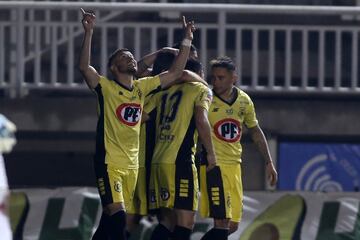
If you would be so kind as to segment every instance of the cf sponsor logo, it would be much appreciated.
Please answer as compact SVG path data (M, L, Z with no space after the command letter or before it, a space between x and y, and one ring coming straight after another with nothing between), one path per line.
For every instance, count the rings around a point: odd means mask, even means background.
M227 142L235 142L240 140L241 132L240 122L230 118L229 118L221 120L214 125L214 132L215 134L218 138Z
M137 124L139 122L141 115L141 107L139 104L135 104L135 103L130 104L126 103L128 104L121 104L116 110L116 114L120 121L125 124L129 126L133 126Z

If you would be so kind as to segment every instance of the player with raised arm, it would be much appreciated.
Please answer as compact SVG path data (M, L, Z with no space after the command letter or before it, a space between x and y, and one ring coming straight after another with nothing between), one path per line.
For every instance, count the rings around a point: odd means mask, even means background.
M152 157L155 144L155 132L156 128L155 124L156 114L156 108L152 108L151 111L147 111L146 107L150 104L146 104L143 111L142 123L140 129L139 161L138 177L134 197L131 208L128 212L127 219L127 230L129 235L137 234L136 229L138 226L142 217L149 214L148 207L148 197L147 197L149 186L150 170ZM155 76L166 71L170 68L176 57L178 51L165 51L161 50L147 56L156 55L155 59L150 60L145 56L140 62L146 59L148 68L146 70L151 69L151 76ZM157 89L149 93L145 98L145 104L151 101L152 97L160 92L162 89ZM152 66L152 68L148 67Z
M217 166L210 171L206 172L206 156L200 169L201 197L200 212L203 217L210 217L214 219L214 227L203 236L201 240L223 240L228 239L228 235L237 230L241 218L243 193L241 177L241 158L242 148L240 141L243 127L246 126L249 130L252 138L258 149L266 161L266 170L270 180L270 184L273 185L277 182L277 174L268 147L266 139L258 123L256 116L253 102L245 92L235 86L236 78L235 66L232 60L227 57L221 57L211 61L211 68L214 97L209 110L209 119L212 130L211 136L214 144L215 152L217 159Z
M137 70L137 63L129 50L125 49L118 49L109 57L108 66L114 77L113 81L101 75L90 65L91 42L95 23L95 15L82 9L83 17L82 22L85 32L81 51L79 67L90 89L97 93L98 103L98 119L96 141L96 152L94 158L94 165L98 188L103 208L103 213L97 230L92 239L106 239L117 240L126 239L125 229L126 225L126 210L133 198L137 178L139 138L141 115L145 96L150 92L158 87L168 87L176 82L182 75L189 53L195 27L193 22L186 22L184 17L183 22L186 31L182 46L174 63L169 70L156 76L133 81Z
M156 123L156 142L151 165L150 189L149 192L150 209L159 211L158 217L159 223L153 231L151 239L156 240L168 239L171 235L173 239L189 240L194 223L194 217L197 210L199 189L198 184L197 171L194 163L194 159L197 137L199 135L208 152L209 165L209 169L215 166L216 161L211 140L210 126L207 117L208 109L212 96L211 90L203 84L199 83L183 83L171 87L156 95L149 103L155 105L157 110ZM197 61L193 59L188 61L193 61Z
M151 106L154 102L153 98L159 94L161 94L161 89L157 88L145 97L145 103L150 103L145 105L143 112L142 122L140 132L139 161L139 165L138 176L134 198L131 209L128 211L127 220L127 229L130 236L139 234L136 230L139 224L142 217L149 214L148 207L148 200L147 195L149 191L149 181L151 164L156 138L156 108ZM151 75L154 76L166 71L170 68L176 57L178 51L169 51L170 47L167 50L158 52L154 63L153 63ZM184 82L202 82L205 86L207 83L199 76L202 72L202 64L196 60L189 58L185 67L185 70L181 80Z

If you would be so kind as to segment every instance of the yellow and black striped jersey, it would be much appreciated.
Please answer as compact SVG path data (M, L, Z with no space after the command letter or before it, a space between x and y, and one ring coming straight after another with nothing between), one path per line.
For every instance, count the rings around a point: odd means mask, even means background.
M129 89L117 82L108 79L102 76L99 81L99 83L95 89L98 99L98 113L99 117L97 127L97 135L95 161L115 165L118 167L128 169L134 169L138 168L138 162L139 140L141 116L144 103L145 96L155 89L160 86L160 80L158 76L145 78L134 81L133 88Z
M242 134L243 123L249 128L255 127L258 123L255 112L254 105L250 97L243 91L235 87L234 86L235 96L234 101L230 103L222 99L214 93L214 97L209 110L209 120L212 130L212 139L218 163L228 163L241 162L242 147L240 143L240 139Z
M194 82L192 83L186 83L175 85L168 89L160 92L156 96L150 103L157 108L156 125L156 142L152 162L153 164L162 163L194 162L194 155L196 147L197 133L195 123L194 111L196 106L200 106L208 110L212 97L212 91L207 87L201 83Z

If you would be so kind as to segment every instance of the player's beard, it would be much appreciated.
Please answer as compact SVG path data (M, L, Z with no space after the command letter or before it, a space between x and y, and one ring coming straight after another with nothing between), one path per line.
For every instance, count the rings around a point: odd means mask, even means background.
M133 75L137 72L137 71L136 67L131 66L127 66L126 69L124 69L120 66L117 67L117 68L120 73L128 74Z
M127 68L127 73L131 74L135 74L137 72L137 68L132 66L131 66Z

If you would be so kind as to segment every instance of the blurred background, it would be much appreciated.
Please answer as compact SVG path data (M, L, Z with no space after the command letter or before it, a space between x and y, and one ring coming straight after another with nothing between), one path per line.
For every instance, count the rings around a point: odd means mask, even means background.
M97 12L97 20L92 52L92 63L101 73L106 74L106 63L108 55L119 47L126 47L133 51L138 60L146 54L165 46L170 46L182 39L179 18L183 13L188 19L195 19L198 29L193 40L205 69L211 59L221 55L231 56L238 66L238 85L253 98L260 123L270 141L273 157L277 160L283 150L281 143L294 142L308 143L309 149L322 143L355 144L360 142L359 73L359 22L357 16L340 10L330 11L325 10L340 5L355 6L360 1L333 1L329 0L315 1L271 1L272 4L308 5L304 9L292 6L277 9L275 5L269 6L267 0L247 1L157 1L185 3L177 5L146 5L136 4L113 8L110 1L55 2L36 1L36 5L25 5L10 1L1 5L0 14L0 106L1 112L18 126L18 143L13 152L5 157L10 187L45 187L94 185L92 166L92 156L95 144L96 110L96 98L86 87L77 67L83 32L79 5ZM265 190L264 168L263 161L246 135L242 138L244 149L243 164L244 170L244 185L246 190ZM281 161L289 167L304 148L293 149ZM193 7L195 2L204 3ZM219 6L211 3L226 3Z
M279 182L275 189L287 191L334 192L358 192L360 184L360 73L359 48L360 14L360 0L231 0L217 1L213 0L105 1L0 1L0 111L17 125L17 144L12 152L4 156L10 189L56 188L70 186L95 186L92 159L95 147L96 109L96 98L86 86L77 68L83 33L80 8L95 11L97 18L92 50L92 64L101 74L106 74L107 56L120 46L130 49L138 60L146 54L181 40L180 15L194 20L198 29L195 34L193 43L198 49L199 56L207 74L209 61L218 56L227 55L236 62L238 77L238 86L249 94L254 101L258 119L269 141L271 151L279 173ZM242 137L243 149L243 182L245 191L258 191L271 190L266 183L264 162L246 132Z

